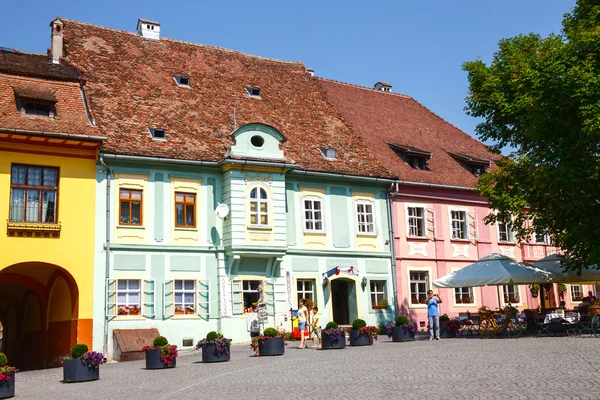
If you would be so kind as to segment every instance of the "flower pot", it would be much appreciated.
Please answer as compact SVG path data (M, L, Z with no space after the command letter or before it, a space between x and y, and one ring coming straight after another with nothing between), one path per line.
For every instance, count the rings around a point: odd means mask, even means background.
M152 349L144 353L146 354L146 369L155 369L172 368L176 367L176 358L174 359L172 364L168 365L163 362L160 357L161 355L161 349Z
M259 340L259 356L270 356L283 355L285 351L285 342L283 337L278 337L274 338L270 338L262 340Z
M372 345L373 343L373 339L371 334L370 333L364 334L360 334L360 331L358 330L351 329L349 332L350 346L359 346Z
M596 314L600 314L600 306L590 306L588 309L590 314L594 315Z
M346 339L345 332L342 332L339 338L335 341L323 330L322 333L322 344L321 348L324 350L331 349L342 349L346 347Z
M10 398L15 396L15 373L14 371L9 374L10 378L10 380L8 381L4 381L0 382L0 399Z
M454 333L451 331L446 329L444 325L441 325L440 328L440 337L443 338L454 338L456 337Z
M222 362L230 360L230 348L228 345L224 353L217 353L216 346L217 345L210 343L202 345L202 362Z
M89 368L82 363L80 358L75 359L67 359L63 360L63 382L67 383L82 382L90 381L99 379L99 367L93 368Z
M392 330L392 341L395 342L400 342L411 341L415 340L415 336L409 332L404 328L404 327L401 326L397 327L393 327Z

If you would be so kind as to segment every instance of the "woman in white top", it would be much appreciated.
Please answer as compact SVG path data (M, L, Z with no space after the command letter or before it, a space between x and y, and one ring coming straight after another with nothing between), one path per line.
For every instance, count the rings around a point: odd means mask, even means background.
M304 304L305 304L305 300L300 298L299 303L298 314L298 329L300 333L301 342L299 348L302 349L306 348L306 340L305 333L308 316L308 311Z

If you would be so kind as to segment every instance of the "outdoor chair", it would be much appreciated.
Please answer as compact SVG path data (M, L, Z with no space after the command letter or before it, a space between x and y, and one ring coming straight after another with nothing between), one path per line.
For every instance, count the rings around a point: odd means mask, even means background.
M539 337L544 334L546 334L551 337L553 337L554 333L550 330L551 326L551 323L545 323L544 320L544 316L540 314L534 316L534 322L536 326L537 330L537 333L535 337Z
M569 335L573 334L575 336L581 336L584 334L589 334L591 338L593 332L591 326L591 318L582 314L581 317L576 321L575 325L567 330L567 334Z

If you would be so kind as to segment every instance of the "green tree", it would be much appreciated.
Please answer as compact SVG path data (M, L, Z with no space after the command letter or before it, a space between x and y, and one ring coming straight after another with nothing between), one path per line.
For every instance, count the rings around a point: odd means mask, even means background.
M577 5L564 17L562 33L542 37L536 34L523 35L501 40L491 63L487 65L480 60L464 63L463 68L468 74L469 90L466 109L468 114L485 120L476 127L477 136L493 143L492 149L498 152L507 145L516 151L496 162L496 167L480 178L478 188L480 193L488 198L491 206L497 213L488 216L485 223L510 222L510 215L514 216L514 228L518 239L526 239L534 230L549 233L553 243L565 250L565 263L568 269L578 270L585 265L600 265L600 0L578 0ZM524 223L529 220L534 221L535 229Z

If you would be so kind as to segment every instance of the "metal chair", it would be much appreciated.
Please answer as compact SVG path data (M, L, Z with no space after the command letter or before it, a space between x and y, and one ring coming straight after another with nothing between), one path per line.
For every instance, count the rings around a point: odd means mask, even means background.
M534 322L538 331L535 337L539 337L544 333L553 338L554 334L550 329L552 323L548 323L544 322L545 317L543 315L539 314L535 316L534 317Z
M589 334L591 338L592 334L593 336L593 331L591 326L591 322L592 318L585 315L581 315L576 321L575 326L567 330L567 334L569 335L573 334L575 336L581 336L584 334Z

